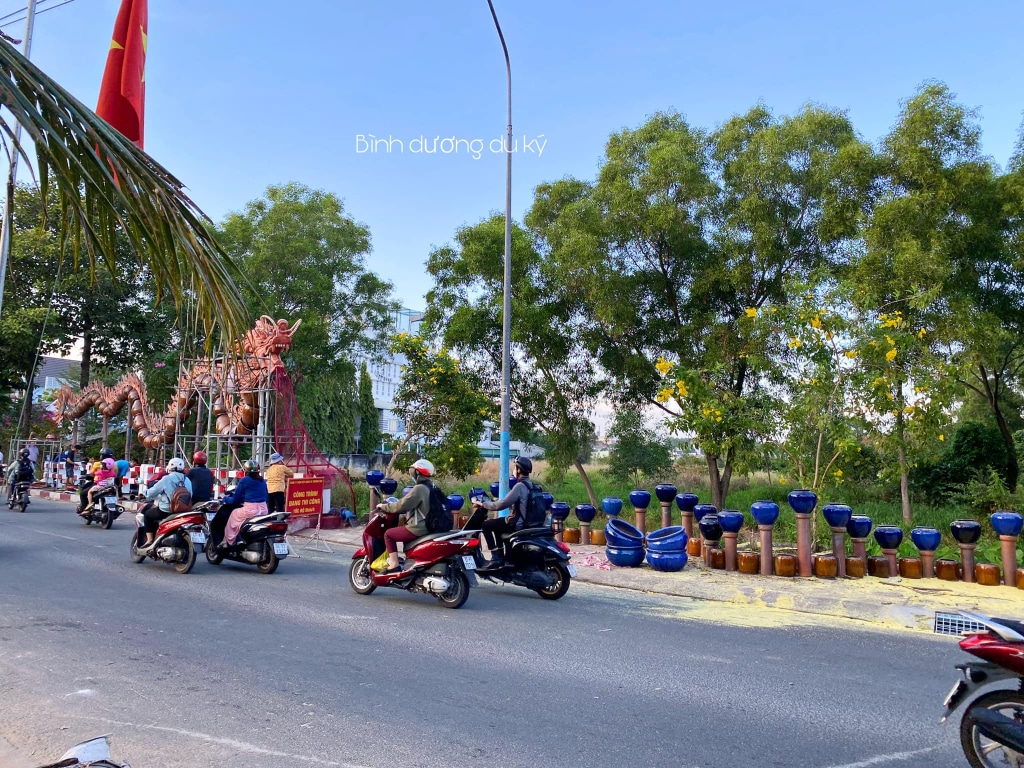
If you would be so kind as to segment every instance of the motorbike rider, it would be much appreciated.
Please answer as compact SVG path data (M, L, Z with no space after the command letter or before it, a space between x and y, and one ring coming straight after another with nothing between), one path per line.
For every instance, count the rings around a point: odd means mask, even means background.
M503 549L502 536L511 533L521 528L526 517L526 506L529 500L531 482L529 477L532 472L532 461L528 458L519 455L514 463L517 482L509 491L504 498L498 501L474 501L474 507L481 507L490 511L498 511L510 509L508 516L485 521L481 526L485 540L490 552L490 562L486 569L498 568L503 562Z
M214 476L212 472L207 466L208 457L204 451L198 450L193 455L193 466L186 474L192 484L192 498L193 504L209 501L213 498Z
M420 459L413 463L410 469L414 482L413 488L400 500L394 502L377 504L376 511L388 513L405 513L407 517L406 525L387 529L384 534L385 546L388 554L389 568L385 573L397 573L401 571L400 561L397 546L398 542L408 543L429 533L426 520L430 507L430 497L431 479L435 474L434 464L424 459Z
M102 460L100 469L93 474L93 483L83 492L87 495L84 500L85 503L79 508L79 514L84 514L86 508L95 501L97 494L106 490L110 487L117 476L116 465L112 457L107 457Z
M170 505L171 497L176 489L183 484L191 495L192 491L191 481L185 476L185 461L177 456L168 461L166 468L167 474L150 488L145 491L145 497L149 502L140 511L145 520L144 527L147 537L145 543L138 549L141 551L151 546L155 540L155 535L160 521L171 514Z
M8 498L13 497L17 483L28 482L35 482L34 469L27 447L20 450L18 463L9 471L10 481L8 491Z
M261 475L261 466L258 460L250 459L243 464L245 475L229 495L225 497L226 504L219 510L210 525L211 543L218 542L217 546L229 547L233 545L244 521L248 518L268 512L267 502L268 495L266 482Z
M82 514L91 500L90 491L98 481L97 476L104 469L103 464L105 460L109 458L113 461L113 451L108 448L103 448L100 453L100 457L98 461L94 462L88 470L89 480L79 489L80 504L77 510L77 514Z

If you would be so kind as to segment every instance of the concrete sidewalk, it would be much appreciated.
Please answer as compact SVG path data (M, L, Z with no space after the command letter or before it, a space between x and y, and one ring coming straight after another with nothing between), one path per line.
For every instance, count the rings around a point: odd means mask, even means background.
M985 615L1019 619L1024 616L1024 591L1009 587L991 587L932 579L874 578L825 580L814 578L763 577L707 568L699 559L691 558L683 571L672 573L657 572L645 564L638 568L622 568L609 565L602 546L571 545L571 561L576 567L578 581L611 587L764 608L772 608L858 620L881 626L932 632L935 611L970 610ZM362 543L362 527L320 531L320 538L332 545L359 547ZM299 551L310 544L311 528L291 534L292 543Z

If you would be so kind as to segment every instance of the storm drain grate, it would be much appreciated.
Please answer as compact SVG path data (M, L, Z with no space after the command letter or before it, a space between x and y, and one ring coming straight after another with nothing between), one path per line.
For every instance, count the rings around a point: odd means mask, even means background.
M962 616L954 613L936 612L934 620L934 632L940 634L958 636L976 632L986 632L985 626L980 623Z

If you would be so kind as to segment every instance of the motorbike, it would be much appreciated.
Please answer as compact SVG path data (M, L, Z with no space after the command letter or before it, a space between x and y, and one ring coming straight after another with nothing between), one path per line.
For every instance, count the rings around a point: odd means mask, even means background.
M374 511L363 532L363 546L353 554L349 572L350 587L358 594L369 595L379 587L388 587L433 595L445 608L458 609L468 600L470 587L478 584L475 576L476 562L473 552L479 546L478 531L469 529L469 524L461 530L425 535L405 544L405 561L399 573L383 573L375 571L370 565L385 552L384 531L398 525L398 514Z
M141 563L148 557L156 560L173 564L175 571L181 574L189 574L197 559L197 553L203 551L206 541L206 522L202 512L194 510L170 515L160 521L155 537L154 545L145 551L141 550L140 544L145 541L144 516L140 513L135 516L136 530L130 542L130 556L133 562Z
M570 563L569 545L555 540L553 528L547 526L523 528L503 537L504 558L500 566L492 568L489 560L484 559L480 545L474 551L478 577L496 583L511 583L534 591L546 600L558 600L567 593L572 578L576 576L575 566ZM481 513L485 519L488 512L480 506L476 508L470 522L477 528L484 520L474 522Z
M32 484L31 482L23 481L15 483L14 488L8 490L8 505L11 510L18 508L20 512L24 513L28 505L31 503L29 490Z
M109 746L109 733L80 743L67 751L57 762L44 765L38 768L130 768L129 764L115 761L111 758Z
M81 515L87 526L95 522L104 529L110 529L113 523L126 509L119 504L118 494L116 486L112 485L93 497L92 501L86 506Z
M207 523L208 544L205 549L207 561L214 565L220 565L224 559L255 565L260 573L269 575L276 571L280 563L289 553L289 546L286 540L288 512L283 512L255 516L244 521L234 544L215 546L208 526L222 506L218 501L207 501L193 507L193 511L201 511Z
M970 698L984 689L990 689L970 701L960 722L961 745L970 764L976 768L993 768L1005 766L1024 768L1024 623L1000 618L990 618L966 611L957 611L959 615L983 627L985 631L969 633L959 644L960 648L983 661L955 665L962 675L944 701L946 711L940 722L945 722ZM1002 688L1009 680L1016 683L1016 689Z

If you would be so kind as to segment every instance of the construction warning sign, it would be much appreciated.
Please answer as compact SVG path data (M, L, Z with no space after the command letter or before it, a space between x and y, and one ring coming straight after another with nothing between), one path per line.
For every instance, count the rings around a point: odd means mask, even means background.
M289 478L286 494L286 511L292 515L319 515L323 510L323 477L308 477L296 478Z

